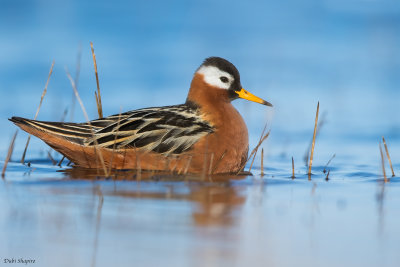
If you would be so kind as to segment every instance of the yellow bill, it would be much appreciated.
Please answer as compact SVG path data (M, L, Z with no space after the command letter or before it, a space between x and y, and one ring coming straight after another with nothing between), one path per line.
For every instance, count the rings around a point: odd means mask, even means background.
M273 105L270 103L254 95L243 88L239 91L234 91L237 93L238 97L244 99L258 103L268 106L272 107Z

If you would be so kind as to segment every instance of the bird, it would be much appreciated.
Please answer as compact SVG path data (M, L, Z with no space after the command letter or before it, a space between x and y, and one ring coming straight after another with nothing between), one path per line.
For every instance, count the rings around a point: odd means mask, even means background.
M222 57L207 57L194 73L185 104L167 106L143 108L81 123L40 121L19 117L13 117L9 120L25 131L39 138L51 147L66 157L77 166L84 168L97 169L104 167L115 169L135 169L159 171L165 170L178 173L191 173L195 174L204 173L212 174L235 173L242 170L247 160L249 147L248 129L243 118L231 103L235 99L241 98L264 105L272 107L271 103L252 94L243 88L241 84L239 71L232 63Z

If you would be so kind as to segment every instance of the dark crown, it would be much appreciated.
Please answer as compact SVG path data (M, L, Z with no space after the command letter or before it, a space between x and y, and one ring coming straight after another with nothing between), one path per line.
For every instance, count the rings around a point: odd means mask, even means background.
M240 75L237 69L232 63L227 60L220 57L210 57L205 59L201 66L214 66L221 70L226 72L232 75L236 81L240 81Z

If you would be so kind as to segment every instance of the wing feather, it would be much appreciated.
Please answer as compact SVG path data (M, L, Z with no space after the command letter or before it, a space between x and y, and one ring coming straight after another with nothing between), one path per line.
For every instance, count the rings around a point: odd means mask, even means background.
M151 151L166 154L179 154L188 150L202 137L215 131L210 123L202 119L198 109L185 105L150 108L137 110L117 115L113 115L103 119L107 122L105 127L98 129L92 137L86 139L84 144L90 146L96 143L100 146L107 148L114 148L118 149L129 148L137 148L146 151ZM96 120L94 124L101 125L102 120Z

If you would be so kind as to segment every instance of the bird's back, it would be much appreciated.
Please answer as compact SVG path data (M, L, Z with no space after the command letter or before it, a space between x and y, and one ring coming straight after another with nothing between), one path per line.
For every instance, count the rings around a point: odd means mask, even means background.
M32 120L19 117L12 117L10 120L27 132L32 134L40 138L46 142L46 136L52 136L64 139L76 144L87 147L96 146L109 149L128 149L133 148L148 152L153 152L167 155L176 154L180 154L188 150L202 137L214 131L210 123L201 118L200 114L196 107L186 104L180 105L159 107L145 108L114 115L84 123L49 122Z

